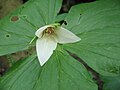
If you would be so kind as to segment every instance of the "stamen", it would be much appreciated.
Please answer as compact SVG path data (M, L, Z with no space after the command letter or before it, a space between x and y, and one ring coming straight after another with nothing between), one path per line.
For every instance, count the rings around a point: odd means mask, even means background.
M49 34L53 34L54 32L54 28L52 27L48 27L45 31L45 33Z
M54 34L54 29L56 28L52 27L49 27L43 31L42 34L41 38L45 35L50 35Z

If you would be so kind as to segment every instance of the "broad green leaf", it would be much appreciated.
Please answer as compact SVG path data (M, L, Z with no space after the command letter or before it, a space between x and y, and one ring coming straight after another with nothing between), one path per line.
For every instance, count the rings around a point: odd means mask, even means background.
M64 45L64 48L72 52L77 55L82 59L91 67L98 72L103 75L117 75L119 70L120 64L120 1L118 0L102 0L91 3L79 5L72 7L69 13L66 17L66 20L67 24L65 27L69 29L74 33L78 35L82 40L79 42L75 44L68 44Z
M41 73L41 68L40 66L37 58L36 55L34 55L30 56L30 57L23 60L18 61L11 69L4 77L1 77L0 84L0 90L33 90L33 88L36 83L36 81L39 77L40 71Z
M92 77L91 76L82 64L81 64L76 60L75 60L70 56L66 53L61 52L59 51L55 51L54 53L47 63L41 68L40 67L37 61L37 60L34 55L25 60L23 63L13 70L13 71L2 78L0 84L0 90L97 90L97 85L92 81Z
M102 77L104 82L104 90L119 90L120 88L120 75L116 76L110 76Z
M56 18L56 22L60 22L62 21L65 22L63 21L67 15L67 13L62 13L64 14L59 14Z
M57 14L58 13L62 3L62 0L52 0L52 3L51 0L30 0L24 5L0 21L0 55L3 55L15 52L24 50L29 48L29 43L35 35L35 31L42 26L46 25L47 24L51 24L56 22L56 18Z

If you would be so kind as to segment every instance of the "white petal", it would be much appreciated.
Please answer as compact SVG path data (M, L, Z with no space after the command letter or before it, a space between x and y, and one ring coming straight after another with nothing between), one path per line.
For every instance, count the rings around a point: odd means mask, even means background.
M43 31L49 27L54 27L51 25L48 25L44 26L38 29L35 33L36 36L40 38L41 38L42 34Z
M59 28L57 29L59 30L56 30L57 37L55 38L57 42L62 44L67 43L72 43L80 41L81 39L77 36L68 30L62 27L61 27Z
M49 59L53 52L53 50L55 50L57 46L57 42L55 42L55 40L45 37L41 38L38 38L36 44L36 49L38 58L41 65L41 66Z

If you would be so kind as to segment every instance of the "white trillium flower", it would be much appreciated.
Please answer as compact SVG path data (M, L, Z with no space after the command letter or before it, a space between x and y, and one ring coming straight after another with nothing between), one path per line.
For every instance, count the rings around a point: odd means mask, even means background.
M56 24L52 25L47 25L42 27L37 30L35 34L38 38L36 42L36 49L38 58L41 66L49 59L53 52L56 48L57 47L57 43L63 44L68 43L72 43L80 41L81 39L77 36L68 30Z

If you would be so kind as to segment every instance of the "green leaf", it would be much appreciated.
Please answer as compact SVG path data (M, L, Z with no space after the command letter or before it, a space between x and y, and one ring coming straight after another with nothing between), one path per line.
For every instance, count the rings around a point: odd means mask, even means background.
M104 82L104 90L119 90L120 88L120 75L116 76L110 76L102 77Z
M97 85L92 81L92 77L91 76L82 64L81 64L66 53L62 53L59 51L55 51L54 53L47 63L41 68L40 68L38 63L37 60L34 55L25 60L24 61L23 63L13 70L13 71L2 78L0 84L0 89L3 90L97 90Z
M101 0L92 3L79 5L72 7L69 13L66 17L67 24L65 27L69 29L74 33L78 35L82 40L79 42L75 44L68 44L64 45L64 48L72 52L77 55L82 59L91 67L98 72L103 75L117 75L119 71L120 61L120 1L118 0Z
M22 11L20 13L21 15L25 15L26 16L28 21L34 24L35 26L40 27L42 25L55 23L55 20L58 13L61 7L62 1L63 0L52 0L52 3L51 0L32 0L29 4L24 6Z
M15 64L11 69L5 76L1 77L0 84L0 90L33 90L33 88L36 83L36 81L39 77L40 71L41 73L41 68L39 64L38 59L37 60L36 55L34 55L30 56L30 57L23 60L21 60L16 63Z
M3 55L15 52L24 50L29 48L29 43L35 35L35 31L42 26L43 26L47 24L51 24L56 22L56 17L58 12L59 12L62 2L62 0L52 0L52 2L49 0L31 0L26 3L26 4L19 8L14 12L9 15L0 21L0 55Z
M59 22L64 20L67 15L67 13L62 13L64 14L59 14L56 18L56 22Z

